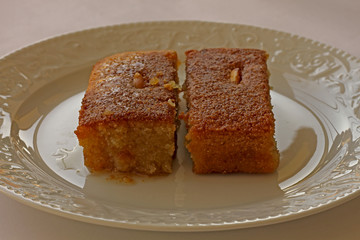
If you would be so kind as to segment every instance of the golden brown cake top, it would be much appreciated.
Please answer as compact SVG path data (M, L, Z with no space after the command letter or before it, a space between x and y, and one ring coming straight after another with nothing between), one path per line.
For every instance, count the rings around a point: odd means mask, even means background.
M90 125L94 123L106 121L144 121L173 122L176 114L176 91L178 90L173 88L174 83L178 84L177 73L177 56L175 51L165 50L163 51L153 51L131 52L117 54L103 59L95 64L91 73L88 87L82 102L79 119L79 125Z
M186 82L186 97L188 101L189 111L186 116L188 124L194 129L201 131L204 130L212 130L252 132L263 132L274 131L274 119L270 102L270 90L268 82L268 72L266 63L268 54L265 51L253 49L232 49L218 48L216 49L190 50L186 52L187 59L186 60L187 77Z

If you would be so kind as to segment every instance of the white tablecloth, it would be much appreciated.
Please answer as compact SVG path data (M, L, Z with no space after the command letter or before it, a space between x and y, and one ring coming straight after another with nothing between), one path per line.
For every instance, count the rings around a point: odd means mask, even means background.
M0 56L4 56L18 49L33 43L58 35L88 28L132 22L166 20L199 20L248 24L293 33L331 45L346 51L355 56L360 58L360 1L354 0L306 0L300 1L270 0L215 0L211 1L201 0L183 0L169 1L155 0L151 1L139 0L106 0L102 1L88 0L68 0L56 1L34 0L29 1L21 0L16 1L0 0ZM44 212L21 204L0 193L0 239L145 239L286 239L359 239L360 207L360 196L342 205L318 214L292 221L268 226L237 230L206 233L169 233L128 230L94 225L67 219Z

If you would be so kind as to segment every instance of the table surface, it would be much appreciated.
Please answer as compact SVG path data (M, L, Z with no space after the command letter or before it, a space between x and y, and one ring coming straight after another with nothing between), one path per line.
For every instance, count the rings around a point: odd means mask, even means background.
M360 58L360 29L358 25L360 21L360 0L307 0L297 1L275 0L271 1L265 0L216 0L212 1L200 0L178 0L174 1L156 0L151 1L141 0L106 0L102 1L88 0L68 0L56 1L34 0L30 1L20 0L16 1L0 0L0 56L4 56L18 49L36 42L58 35L84 29L102 26L133 22L167 20L197 20L236 23L258 26L293 33L331 45L343 50L355 56ZM228 231L192 233L175 233L140 231L121 229L90 224L67 219L38 210L21 204L5 195L0 193L0 239L119 239L196 239L306 239L359 239L358 232L358 224L360 220L360 197L321 213L288 222L260 227Z

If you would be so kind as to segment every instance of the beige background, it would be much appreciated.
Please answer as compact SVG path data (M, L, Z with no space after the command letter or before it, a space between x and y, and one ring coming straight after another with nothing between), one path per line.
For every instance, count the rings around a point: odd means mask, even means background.
M198 0L185 0L167 1L155 0L151 1L141 0L128 1L114 0L67 0L57 1L33 0L29 1L21 0L0 0L0 57L4 56L18 49L33 43L58 35L88 28L132 22L163 20L200 20L248 24L293 33L331 45L346 51L355 56L360 57L360 0L306 0L298 1L272 0L216 0L212 1ZM20 204L0 193L0 239L186 239L311 239L359 239L360 207L360 197L328 211L294 221L262 227L230 231L207 233L165 233L128 230L99 226L70 220L43 212Z

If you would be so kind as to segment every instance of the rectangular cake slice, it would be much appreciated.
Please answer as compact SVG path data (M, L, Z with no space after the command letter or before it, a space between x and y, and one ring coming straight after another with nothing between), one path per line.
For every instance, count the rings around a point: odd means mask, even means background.
M95 64L91 73L87 90L83 99L79 117L79 125L75 132L83 149L85 166L91 171L131 172L152 175L168 174L172 172L172 162L175 151L175 133L177 126L177 88L178 84L177 69L177 55L175 51L144 51L121 53L103 59Z
M270 95L270 89L268 81L267 55L265 51L253 49L232 49L219 48L215 49L191 50L186 52L186 87L185 96L188 106L188 111L184 116L188 129L186 137L186 146L190 153L193 161L193 171L200 174L207 173L231 173L235 172L256 173L268 173L276 171L279 161L279 155L274 137L275 128Z

